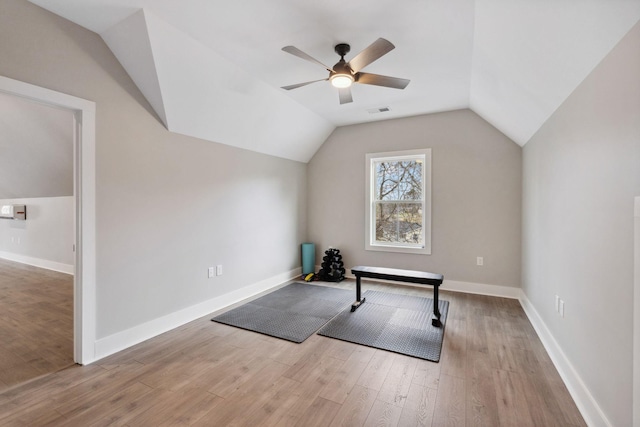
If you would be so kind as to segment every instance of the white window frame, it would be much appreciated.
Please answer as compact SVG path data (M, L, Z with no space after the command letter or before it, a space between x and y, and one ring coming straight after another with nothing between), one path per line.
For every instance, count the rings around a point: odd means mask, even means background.
M365 203L365 250L420 254L431 255L431 202L432 162L431 149L418 149L402 151L366 154ZM383 243L375 241L375 190L374 185L376 181L374 176L375 172L374 162L385 161L418 160L422 160L424 167L422 178L423 198L423 221L422 228L424 235L422 246L402 243Z

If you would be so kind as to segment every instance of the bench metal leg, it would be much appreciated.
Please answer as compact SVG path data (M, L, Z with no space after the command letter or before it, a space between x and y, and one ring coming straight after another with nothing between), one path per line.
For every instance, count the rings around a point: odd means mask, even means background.
M354 312L360 305L364 303L366 299L365 298L361 299L361 277L357 275L356 276L356 301L352 304L351 308L351 312Z
M432 326L439 327L443 326L442 325L441 320L440 322L441 314L439 308L439 286L435 284L434 289L434 306L433 311Z

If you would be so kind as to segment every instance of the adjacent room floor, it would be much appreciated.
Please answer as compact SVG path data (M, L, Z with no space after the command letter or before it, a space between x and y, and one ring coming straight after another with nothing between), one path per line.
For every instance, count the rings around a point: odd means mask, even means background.
M212 322L210 315L87 366L74 366L11 388L0 394L0 425L126 425L133 426L186 425L209 426L247 425L300 426L360 425L437 426L585 426L584 421L519 304L516 300L457 293L442 292L442 298L450 301L441 361L435 363L315 335L298 344ZM431 296L430 289L363 282L363 289ZM48 317L56 310L45 310L46 315L54 325L69 322L66 311L57 322ZM353 282L346 281L334 286L353 288Z
M0 259L0 392L19 384L73 365L73 276Z

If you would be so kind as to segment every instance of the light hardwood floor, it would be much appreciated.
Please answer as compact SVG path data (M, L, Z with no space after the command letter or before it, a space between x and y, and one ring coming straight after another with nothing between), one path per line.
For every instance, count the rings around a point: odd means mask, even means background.
M207 316L88 366L74 366L12 388L0 394L0 425L41 426L101 426L114 425L137 426L185 425L206 426L360 426L585 426L582 418L518 302L514 300L457 293L442 292L442 298L450 301L441 361L435 363L314 335L300 345L216 323ZM364 283L362 288L431 296L430 289ZM342 282L338 287L353 288L353 282Z
M8 388L48 373L73 365L73 276L0 259L0 392Z

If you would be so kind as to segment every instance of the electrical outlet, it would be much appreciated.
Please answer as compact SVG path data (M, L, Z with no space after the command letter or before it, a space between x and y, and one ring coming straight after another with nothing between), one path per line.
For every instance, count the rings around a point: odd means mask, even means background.
M216 274L217 276L221 276L223 274L222 265L217 265L216 268Z
M214 277L214 267L209 267L208 270L208 278L210 278Z
M483 257L477 257L477 264L478 266L482 266L484 265L483 262Z

